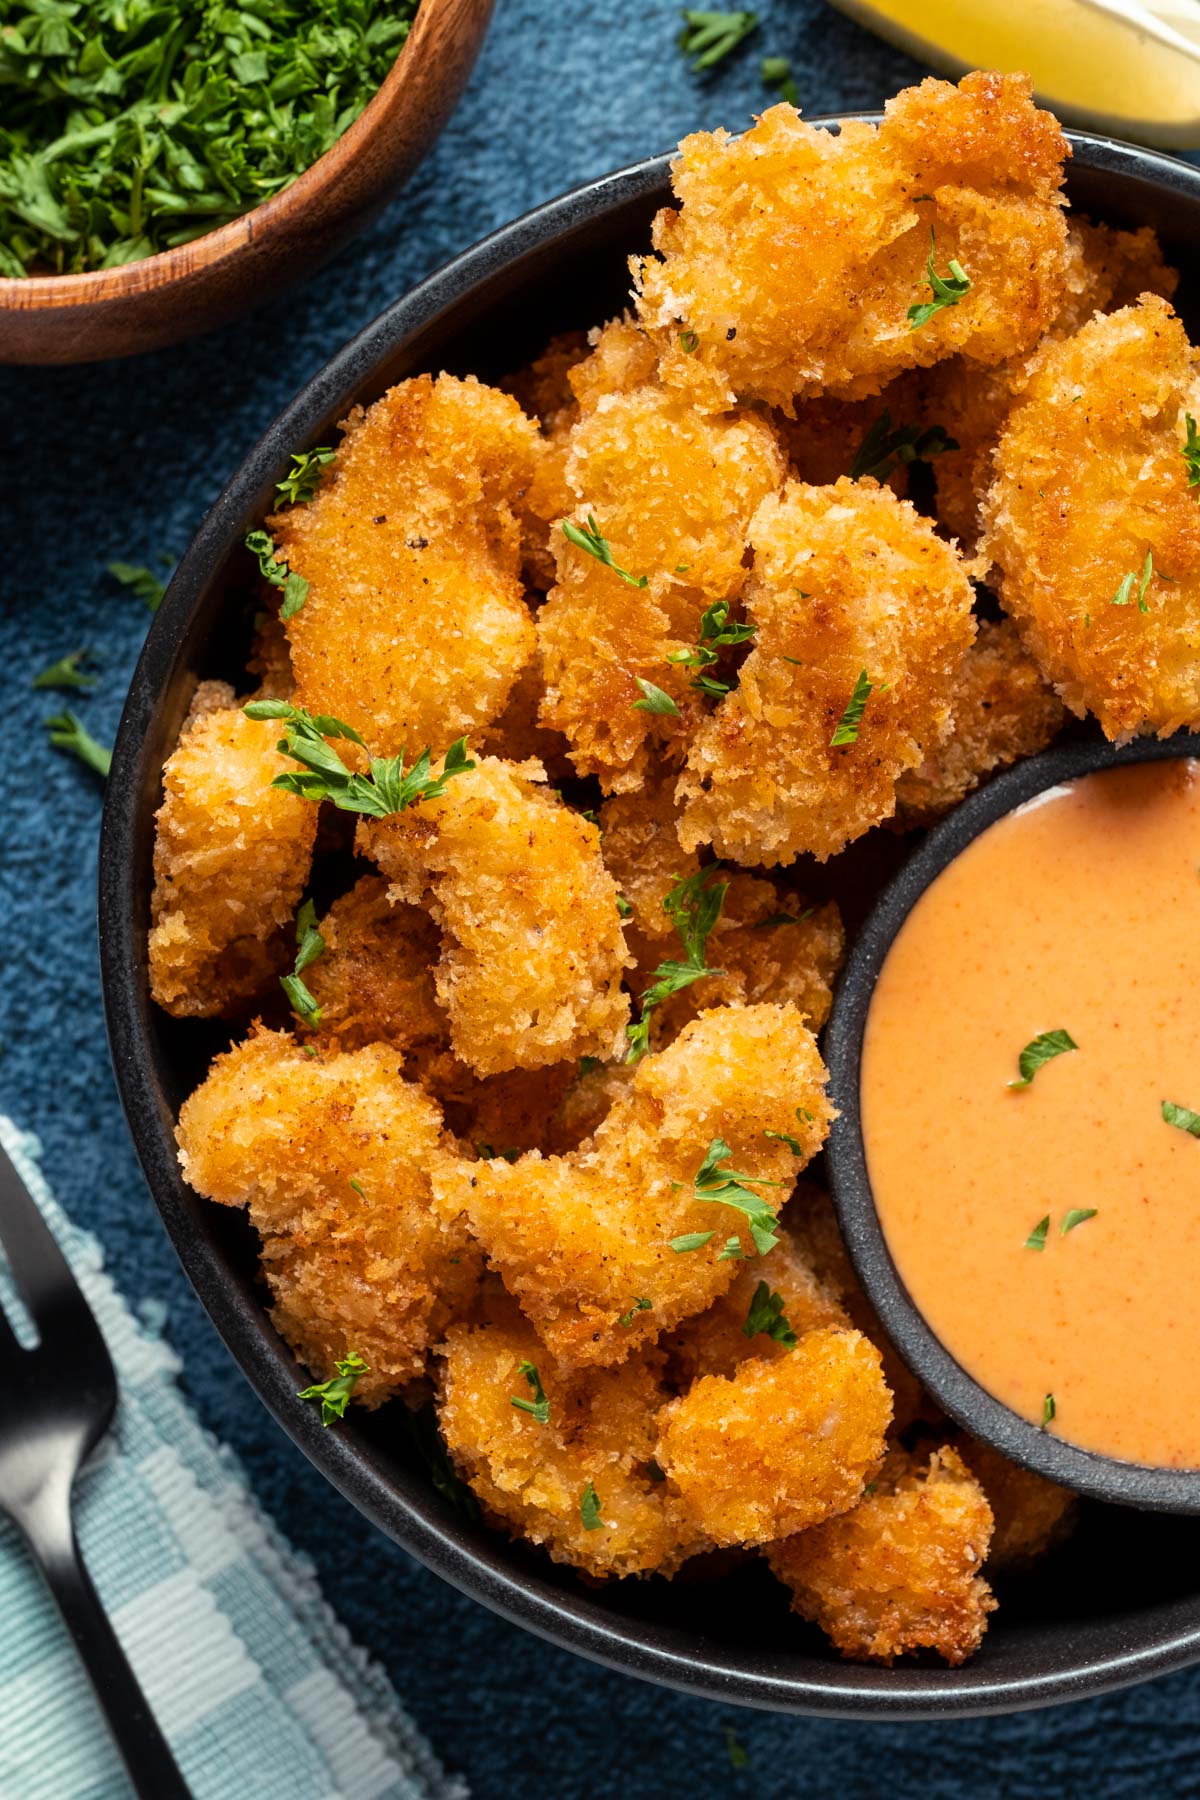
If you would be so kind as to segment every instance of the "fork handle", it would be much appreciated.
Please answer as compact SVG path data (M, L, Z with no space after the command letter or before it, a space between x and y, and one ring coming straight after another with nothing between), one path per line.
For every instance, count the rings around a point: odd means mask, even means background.
M64 1530L30 1531L28 1535L48 1585L72 1637L139 1800L192 1800L190 1791L168 1746L86 1570L69 1517Z

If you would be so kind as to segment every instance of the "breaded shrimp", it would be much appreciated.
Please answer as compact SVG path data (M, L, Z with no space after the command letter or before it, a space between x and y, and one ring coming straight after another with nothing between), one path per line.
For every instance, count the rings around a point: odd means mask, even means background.
M757 1358L739 1364L732 1377L704 1376L663 1410L655 1456L699 1530L718 1545L762 1544L806 1530L854 1506L883 1457L892 1408L877 1349L853 1329L823 1328L808 1332L788 1354L771 1359Z
M818 1624L838 1650L851 1659L892 1663L897 1655L932 1649L955 1667L978 1649L995 1601L981 1571L992 1533L992 1516L984 1491L952 1448L932 1453L926 1468L902 1453L894 1453L859 1505L832 1520L771 1546L767 1556L774 1573L792 1591L794 1611Z
M991 774L1048 746L1066 719L1066 710L1022 645L1014 622L981 622L976 640L963 658L952 699L950 732L919 766L902 774L896 785L896 823L904 829L933 824Z
M994 1530L987 1559L989 1570L1002 1573L1026 1568L1070 1535L1079 1508L1076 1494L1010 1461L992 1447L959 1432L954 1440L959 1453L983 1488L994 1517Z
M272 786L273 778L291 765L277 752L278 726L249 719L239 707L223 704L194 716L162 771L164 797L157 815L149 956L151 991L158 1004L176 1016L211 1016L236 1012L284 967L290 952L286 936L307 880L317 824L317 808L307 800ZM213 694L213 700L233 699L229 690Z
M698 1195L694 1182L716 1138L730 1147L726 1165L761 1184L753 1189L774 1210L825 1137L832 1110L824 1093L825 1072L812 1034L791 1007L764 1005L715 1009L686 1027L671 1048L640 1060L627 1091L618 1097L590 1140L571 1154L480 1165L463 1162L435 1173L436 1192L451 1217L465 1211L472 1230L553 1355L565 1364L614 1364L683 1319L705 1308L736 1279L737 1261L721 1255L732 1237L746 1254L753 1250L744 1212ZM766 1132L788 1133L800 1146L799 1155Z
M669 658L695 650L704 611L714 602L734 602L744 581L745 528L760 501L780 485L785 467L782 450L768 422L754 414L733 412L717 419L697 413L684 396L649 381L626 392L610 393L582 415L570 434L565 472L572 521L583 530L593 518L614 562L629 578L569 540L559 526L551 533L558 579L537 617L537 630L546 686L541 723L564 733L578 773L598 775L607 792L635 789L647 778L654 751L679 761L688 725L703 713L702 695L691 684L692 670ZM646 710L641 679L668 694L675 711Z
M477 732L501 713L519 672L534 652L534 631L523 593L517 499L533 477L538 430L511 398L473 379L422 376L400 383L369 408L351 412L337 456L312 500L272 518L278 557L309 581L308 599L287 623L300 705L353 724L378 756L432 745L436 754L461 734Z
M482 1326L452 1326L441 1352L438 1411L444 1437L453 1460L489 1515L515 1535L544 1546L556 1561L571 1563L596 1578L673 1571L686 1556L705 1545L670 1488L650 1471L658 1413L668 1396L660 1375L661 1359L653 1349L635 1355L620 1369L563 1373L512 1302L499 1302ZM513 1404L514 1399L536 1403L521 1364L533 1366L550 1410L544 1423ZM584 1495L595 1496L596 1509L584 1515Z
M1163 736L1200 722L1200 501L1183 454L1189 413L1200 417L1200 358L1167 302L1149 295L1141 304L1089 322L1071 339L1046 345L1033 366L1025 390L1010 415L996 452L996 478L986 501L985 551L1001 568L1000 595L1044 673L1075 713L1094 712L1108 738L1153 731Z
M485 754L512 763L539 762L551 783L570 779L574 774L567 743L560 733L543 727L538 720L545 689L540 655L535 654L520 673L501 715L485 730L476 747Z
M958 352L989 365L1034 346L1062 304L1065 234L1060 187L1068 142L1051 114L1034 108L1027 76L973 73L956 87L930 78L889 101L881 127L846 121L837 134L805 124L791 105L774 105L740 138L722 130L685 137L671 173L679 208L659 213L653 231L654 257L631 258L640 320L659 348L663 378L714 411L751 398L791 410L794 399L824 392L848 399L874 394L896 375ZM933 269L944 278L953 258L969 279L969 289L913 330L908 310L934 298L927 272L933 232Z
M262 1239L262 1258L278 1330L318 1379L333 1376L335 1361L357 1352L369 1366L353 1392L355 1401L377 1404L422 1372L426 1351L475 1292L481 1259L461 1223L431 1205L430 1168L443 1153L439 1110L418 1086L401 1077L399 1055L381 1045L311 1057L287 1033L257 1029L247 1040L215 1059L204 1081L181 1108L177 1133L181 1166L190 1184L212 1201L246 1208Z
M589 354L588 335L582 331L569 331L553 336L536 358L499 383L501 389L514 397L526 415L538 421L544 433L553 435L573 422L578 409L570 378L571 371Z
M449 1047L449 1025L436 1000L433 971L440 948L440 936L429 915L416 906L389 904L385 879L368 875L333 903L318 925L326 945L323 953L302 975L322 1014L315 1033L347 1050L378 1042L405 1054L406 1073L413 1074Z
M630 922L645 938L668 939L674 935L673 923L662 902L678 880L694 875L700 867L698 856L681 848L676 830L682 813L674 798L675 778L652 775L640 788L610 796L599 809L602 854L624 900L631 906Z
M443 796L381 821L362 821L358 844L389 879L391 899L427 904L444 937L435 977L438 1001L449 1016L454 1054L480 1076L594 1055L614 1057L622 1047L629 1002L619 986L626 957L615 887L601 860L598 829L512 765L488 757L450 782Z
M718 855L746 863L782 864L807 851L824 860L894 811L896 779L936 743L947 722L956 674L974 634L971 585L955 553L909 505L870 481L841 480L831 489L788 484L781 497L765 500L750 527L754 564L746 595L747 613L758 632L737 684L696 732L678 789L686 804L679 835L686 850L710 842ZM853 742L831 743L863 678L872 684Z
M635 1077L636 1066L627 1062L582 1064L552 1116L542 1148L548 1153L563 1154L578 1148L593 1135L617 1101L627 1094Z

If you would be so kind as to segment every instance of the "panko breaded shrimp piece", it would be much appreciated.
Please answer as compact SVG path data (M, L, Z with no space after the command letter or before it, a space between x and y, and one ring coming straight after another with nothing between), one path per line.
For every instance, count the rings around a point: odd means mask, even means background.
M439 1110L419 1086L402 1078L399 1055L382 1045L311 1057L288 1033L260 1030L213 1062L204 1081L181 1107L177 1135L182 1172L197 1191L217 1203L246 1208L262 1240L262 1265L273 1297L272 1320L296 1353L319 1379L332 1376L336 1360L357 1352L369 1366L354 1390L354 1400L377 1405L423 1370L426 1351L475 1292L481 1260L462 1223L432 1206L430 1168L444 1153Z
M476 733L499 715L536 642L520 576L520 527L515 507L532 478L538 445L537 429L510 397L473 379L422 375L398 384L370 407L350 413L338 451L312 501L280 512L270 521L279 558L310 582L307 600L287 623L299 704L353 724L377 756L430 746L438 753L459 735Z
M599 810L603 856L624 900L632 907L631 922L644 936L655 940L674 936L673 923L662 902L678 880L694 875L700 867L697 855L682 850L676 830L682 813L674 798L675 777L666 777L652 776L641 788L609 796Z
M822 393L849 399L877 393L892 377L958 352L988 365L1032 347L1054 318L1062 300L1065 231L1060 190L1068 144L1053 115L1033 107L1028 77L976 72L956 86L930 78L889 101L881 126L846 121L837 134L807 125L790 104L773 105L745 134L698 133L684 139L671 172L679 209L660 212L653 227L654 257L631 258L639 319L659 348L663 379L715 411L751 398L790 410L795 398ZM934 269L943 276L952 258L966 270L970 290L912 330L908 309L932 299L927 267L933 231Z
M291 765L277 752L278 725L249 719L239 707L227 704L199 712L186 726L162 773L164 798L157 814L149 955L151 991L159 1006L178 1017L235 1013L283 968L291 952L283 932L290 927L308 876L317 824L317 808L305 799L272 786L273 778Z
M589 353L588 334L582 331L569 331L555 335L532 361L498 383L501 389L514 397L526 415L537 420L545 434L553 435L573 422L578 410L570 379L571 372Z
M1091 321L1069 340L1047 344L1037 359L997 446L995 480L986 500L984 549L1001 569L1000 595L1044 673L1074 713L1093 712L1109 739L1145 732L1168 733L1200 723L1200 508L1183 454L1187 414L1200 415L1200 358L1168 303L1150 295L1140 304Z
M761 1544L802 1532L854 1506L883 1457L892 1408L877 1349L859 1332L823 1327L806 1334L788 1354L771 1359L757 1358L742 1362L731 1377L703 1376L662 1412L655 1456L699 1530L719 1546Z
M669 661L672 654L695 649L705 608L717 601L734 602L743 584L746 527L760 501L779 486L786 466L776 435L764 419L750 412L705 417L682 395L649 381L626 392L609 393L583 411L570 436L564 477L571 495L570 517L582 529L592 517L615 562L638 586L555 530L552 536L558 579L538 615L537 632L546 686L541 723L564 733L578 773L598 775L607 792L635 789L648 777L652 751L679 760L688 726L703 714L701 695L689 684L693 669ZM639 679L669 694L679 715L647 711Z
M645 1057L590 1139L572 1154L544 1157L534 1153L515 1162L459 1163L434 1174L439 1199L453 1217L464 1211L473 1232L554 1357L569 1365L615 1364L689 1315L702 1311L735 1280L738 1263L720 1256L728 1238L738 1237L745 1252L753 1246L744 1213L696 1194L694 1180L717 1137L731 1149L727 1166L771 1185L754 1188L773 1210L824 1139L832 1112L824 1092L825 1072L813 1036L792 1007L765 1006L715 1009L688 1025L668 1050ZM789 1133L801 1148L797 1155L766 1131ZM704 1239L678 1251L671 1246L692 1233Z
M763 1283L783 1301L783 1318L797 1340L814 1330L832 1327L851 1329L851 1320L835 1293L819 1278L801 1242L784 1227L779 1242L766 1259L740 1264L734 1284L705 1312L686 1321L673 1335L659 1342L668 1355L674 1383L686 1390L701 1376L731 1377L742 1363L752 1359L767 1361L791 1354L794 1347L760 1329L750 1336L746 1332L756 1295Z
M1024 647L1013 621L981 622L976 639L963 658L951 705L951 731L918 767L903 773L896 784L896 822L903 830L934 823L994 772L1047 747L1065 722L1066 710Z
M612 1058L623 1044L629 1004L619 985L627 958L616 901L616 888L601 859L598 829L515 766L483 757L475 768L451 780L443 795L383 821L362 821L357 845L389 878L391 899L427 904L444 937L435 977L437 996L449 1019L454 1054L480 1076L595 1055Z
M1070 1535L1078 1513L1078 1497L1072 1491L1014 1463L989 1446L960 1432L954 1440L959 1453L983 1488L994 1516L994 1528L987 1560L989 1569L1002 1574L1027 1568Z
M893 1453L880 1477L857 1507L815 1528L772 1545L767 1556L774 1573L791 1590L794 1611L817 1623L844 1657L891 1664L897 1656L921 1650L933 1650L955 1667L977 1650L996 1602L981 1571L992 1533L992 1514L983 1490L952 1448L933 1452L926 1468L901 1453Z
M578 1148L594 1134L617 1102L628 1095L637 1067L626 1062L581 1064L577 1074L553 1113L542 1148L548 1154L563 1154Z
M326 949L304 972L304 979L322 1013L314 1034L347 1051L377 1042L405 1053L407 1072L414 1073L449 1047L449 1025L436 1000L433 971L440 949L440 936L429 915L416 906L389 904L386 879L367 874L333 904L318 924Z
M499 717L488 727L479 740L477 748L485 754L512 763L539 762L552 783L572 778L575 772L569 757L569 747L561 734L540 725L539 713L545 690L541 659L536 653L521 672Z
M453 1325L440 1352L438 1415L449 1454L489 1515L514 1536L544 1546L554 1560L569 1563L597 1578L673 1571L685 1557L705 1546L672 1491L648 1472L656 1435L655 1418L668 1396L660 1375L661 1359L653 1349L635 1355L620 1369L563 1373L513 1304L492 1304L487 1322L475 1328ZM544 1424L513 1404L513 1398L531 1401L534 1392L520 1368L522 1361L534 1365L550 1408ZM602 1522L589 1528L582 1515L582 1500L590 1486Z
M719 856L746 863L785 864L807 851L823 861L894 811L896 779L934 745L945 727L961 658L974 636L971 584L956 554L910 506L873 482L843 479L828 489L789 483L781 497L765 500L750 527L754 563L745 605L758 632L737 683L695 733L678 790L686 804L679 835L686 850L710 842ZM854 741L835 748L831 742L864 672L872 687Z

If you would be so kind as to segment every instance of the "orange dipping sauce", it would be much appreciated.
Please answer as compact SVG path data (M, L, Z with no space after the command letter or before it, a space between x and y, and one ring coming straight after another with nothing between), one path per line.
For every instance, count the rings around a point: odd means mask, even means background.
M934 1333L980 1386L1038 1425L1053 1395L1052 1431L1079 1446L1128 1461L1163 1467L1200 1467L1200 1138L1163 1120L1164 1100L1200 1113L1200 762L1170 759L1096 773L1049 791L983 832L927 889L904 923L883 965L869 1011L861 1066L861 1111L868 1169L880 1220L899 1273ZM1021 1050L1039 1035L1062 1029L1079 1047L1044 1063L1026 1088L1011 1090ZM1025 1246L1048 1213L1043 1248ZM1069 1210L1096 1210L1064 1233Z

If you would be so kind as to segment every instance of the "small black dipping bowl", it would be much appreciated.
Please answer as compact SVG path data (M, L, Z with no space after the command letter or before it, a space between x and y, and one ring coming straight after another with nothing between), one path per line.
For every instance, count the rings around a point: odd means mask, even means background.
M858 936L841 977L823 1047L839 1115L825 1145L829 1182L846 1245L861 1283L895 1347L938 1404L967 1430L1041 1475L1094 1498L1140 1508L1200 1514L1200 1469L1149 1467L1103 1456L1076 1446L1011 1411L968 1374L936 1337L913 1301L893 1261L874 1201L863 1140L860 1098L860 1070L863 1039L877 978L898 932L930 884L988 827L1049 788L1087 774L1129 764L1185 757L1200 759L1200 734L1179 734L1166 740L1144 739L1116 748L1090 729L1086 735L1018 764L966 799L928 834L884 892Z
M181 1178L173 1137L177 1109L232 1034L219 1024L169 1019L148 998L147 953L155 812L161 799L161 773L199 678L240 679L249 642L254 571L241 539L267 515L293 451L324 442L353 405L418 372L444 370L494 380L535 356L552 333L596 324L628 304L627 253L648 244L652 214L671 199L666 156L606 177L555 200L470 248L389 308L309 382L242 463L200 527L149 630L117 736L102 828L99 889L101 970L112 1058L121 1098L152 1197L200 1299L257 1394L318 1470L397 1543L477 1600L556 1643L619 1669L717 1700L790 1711L897 1720L1002 1711L1079 1698L1200 1661L1200 1566L1190 1522L1089 1505L1072 1540L1025 1584L1007 1587L981 1652L961 1669L911 1660L892 1669L842 1662L817 1631L789 1613L786 1594L756 1558L724 1580L626 1581L592 1589L530 1547L462 1518L437 1492L396 1403L324 1430L316 1409L295 1397L307 1378L270 1324L254 1233L239 1212L203 1201ZM1074 207L1119 227L1154 226L1183 275L1182 295L1200 294L1200 170L1159 153L1073 133L1067 187Z

